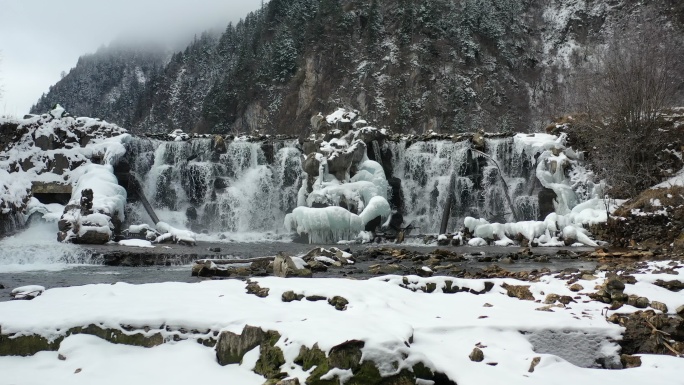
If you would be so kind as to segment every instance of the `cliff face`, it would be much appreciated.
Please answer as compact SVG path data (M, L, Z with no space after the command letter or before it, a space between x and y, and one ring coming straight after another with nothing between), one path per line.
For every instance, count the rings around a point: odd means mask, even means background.
M672 23L675 29L682 26L684 7L675 0L634 2L599 0L504 0L490 3L473 0L372 0L271 0L265 7L226 29L221 36L202 35L164 65L148 71L131 59L122 71L82 71L88 63L85 58L36 105L34 111L44 111L50 103L60 102L76 114L96 116L130 127L134 131L164 131L178 128L200 132L256 132L298 134L310 128L309 118L319 112L333 110L339 106L356 109L379 125L401 132L423 132L429 130L449 132L489 128L500 130L525 130L561 111L559 97L572 70L586 60L587 53L613 31L620 31L626 23ZM146 82L128 82L137 67L142 69ZM86 86L86 93L75 84L117 83L118 87ZM108 98L116 89L118 98Z

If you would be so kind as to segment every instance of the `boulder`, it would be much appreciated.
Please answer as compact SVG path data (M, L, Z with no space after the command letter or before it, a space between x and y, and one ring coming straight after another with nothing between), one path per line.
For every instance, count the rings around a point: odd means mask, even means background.
M304 261L300 258L297 259L302 262L300 263L298 265L292 257L281 254L275 257L273 264L273 269L274 275L280 277L284 278L295 277L311 277L312 273L310 269L307 269Z

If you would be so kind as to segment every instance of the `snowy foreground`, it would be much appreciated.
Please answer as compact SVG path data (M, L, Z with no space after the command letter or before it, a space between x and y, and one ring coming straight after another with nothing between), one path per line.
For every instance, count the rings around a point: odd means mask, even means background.
M564 280L551 276L542 277L539 282L524 282L511 279L470 280L445 277L387 276L369 280L255 278L260 287L269 289L267 297L246 293L246 283L238 280L210 281L193 284L180 283L95 285L50 289L34 300L0 303L0 324L3 335L41 335L53 340L72 327L91 325L121 330L128 334L162 335L165 344L151 348L114 344L94 336L82 334L66 337L56 352L41 352L29 357L0 357L0 384L182 384L212 382L246 385L262 385L267 379L252 372L260 354L260 346L246 353L241 364L218 365L214 348L197 343L197 339L217 338L219 332L228 331L240 334L246 324L276 331L282 335L275 345L282 350L285 362L279 369L304 383L315 368L305 371L294 362L302 346L310 348L317 344L324 353L347 340L364 340L361 361L373 361L383 375L390 375L421 362L434 371L443 373L460 385L478 384L646 384L657 378L665 384L681 383L684 359L670 356L641 356L642 367L622 370L594 369L596 360L619 363L619 346L613 341L621 338L622 328L605 320L605 304L592 301L586 296L605 280L600 276L594 280L580 280L583 290L572 292ZM626 287L625 294L637 294L666 304L670 313L684 303L684 296L650 284L659 278L684 280L683 275L653 273L666 262L655 262L636 276L637 283ZM344 310L338 310L325 300L284 302L281 295L289 290L305 296L342 297L349 301ZM508 296L504 285L527 285L537 302ZM571 296L576 300L566 305L544 305L543 300L550 293ZM349 370L331 369L327 378L344 380L352 375ZM472 290L447 295L442 290L446 282ZM469 355L477 345L485 355L482 362L471 362ZM635 312L636 308L626 305L618 311L622 313ZM538 356L540 362L530 371L531 364ZM429 384L433 381L417 380L417 384Z

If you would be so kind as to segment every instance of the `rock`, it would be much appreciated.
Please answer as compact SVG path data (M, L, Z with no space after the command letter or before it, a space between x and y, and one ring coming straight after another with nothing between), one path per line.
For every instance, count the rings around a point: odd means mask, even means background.
M636 295L629 295L627 302L628 305L643 309L643 308L647 308L650 304L650 301L645 297L640 297Z
M317 157L318 154L314 152L309 154L303 162L302 165L303 170L310 176L316 177L319 176L319 172L320 162Z
M473 146L473 148L482 152L486 152L486 142L485 138L484 133L483 131L479 131L473 135L471 139L471 142Z
M270 289L268 288L261 288L258 284L257 282L252 281L248 280L247 283L246 289L248 294L253 294L257 296L258 297L263 298L267 297Z
M679 316L684 317L684 305L681 305L675 309L676 312ZM1 287L3 285L0 285L0 289Z
M639 367L642 365L641 358L639 356L635 356L624 354L620 355L620 360L624 368L627 369Z
M530 366L528 370L529 373L533 373L535 369L536 366L540 363L541 357L534 357L531 362Z
M483 351L479 348L475 347L469 356L470 360L474 362L481 362L484 360L484 356Z
M397 272L401 270L402 269L399 265L395 264L391 264L385 265L381 264L377 264L375 265L369 266L368 270L370 274L380 275L385 274L392 274Z
M678 280L664 281L665 280L658 279L654 284L654 285L662 287L674 292L678 292L684 289L684 282L682 282Z
M616 278L612 278L607 281L604 285L608 294L621 293L623 292L625 288L625 284L620 280Z
M516 297L522 300L536 300L532 294L529 289L530 285L509 285L505 283L500 286L507 290L508 297Z
M325 116L324 116L319 112L318 114L313 116L310 121L311 125L311 127L314 132L327 131L328 127L327 120L326 122Z
M546 304L553 304L559 300L560 296L557 294L555 294L551 293L546 296L544 302Z
M297 266L292 257L280 254L280 255L276 256L273 262L273 269L274 275L280 277L284 278L295 277L312 277L312 273L309 269Z
M110 233L101 232L96 230L88 230L83 233L79 233L77 238L73 239L73 243L82 244L89 244L98 245L105 244L110 241Z
M576 283L572 285L571 285L569 289L574 292L578 292L584 289L585 288L581 285L577 283Z
M225 141L223 137L219 135L215 135L212 142L212 147L213 151L219 154L225 154L227 151L227 147Z
M312 295L308 296L305 296L306 300L314 302L318 301L327 300L327 297L318 295Z
M667 313L668 311L668 309L667 305L661 302L657 301L652 301L650 305L650 307L656 310L662 311L663 313Z
M572 297L568 296L562 296L557 300L561 303L565 305L567 305L571 302L576 302Z
M287 291L282 294L281 298L283 302L301 301L304 297L304 295L302 294L297 294L293 291Z
M41 295L45 291L45 287L37 285L28 285L26 286L18 287L14 289L10 292L10 297L14 300L31 300Z
M222 332L216 345L216 355L219 364L223 366L231 364L241 363L243 356L249 351L260 345L264 339L265 333L261 328L247 325L242 330L241 334L237 334L227 331Z
M326 264L317 260L313 259L309 261L308 260L309 269L313 272L326 272L328 268Z
M341 311L346 310L348 304L348 300L343 297L339 296L334 296L334 297L328 300L328 303L333 306L338 310Z
M421 277L432 277L434 273L430 268L426 266L421 266L423 267L417 268L415 270L415 274Z
M300 385L300 383L299 379L295 377L296 378L289 378L278 381L275 385Z

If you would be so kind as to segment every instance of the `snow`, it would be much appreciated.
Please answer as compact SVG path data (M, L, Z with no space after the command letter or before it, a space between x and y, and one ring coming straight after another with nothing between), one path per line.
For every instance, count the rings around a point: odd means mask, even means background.
M684 169L682 169L675 175L667 180L652 187L653 189L664 188L668 188L676 186L684 186Z
M36 285L27 285L16 288L11 291L11 296L17 299L21 299L29 297L35 297L40 295L46 290L44 286Z
M150 241L143 240L137 239L129 239L127 240L122 240L118 242L119 245L132 247L151 248L156 247L152 245Z
M175 243L185 243L193 245L195 244L197 239L197 235L193 232L188 230L184 230L178 229L172 226L167 223L159 221L156 225L156 229L162 234L156 238L155 243L163 243L169 240Z
M280 370L303 383L308 374L292 362L301 346L310 347L317 343L324 352L343 342L354 339L365 341L362 359L374 361L385 376L419 362L444 373L460 385L473 385L485 383L575 385L577 381L615 385L650 383L656 377L664 383L679 383L683 364L679 357L641 355L642 367L616 371L589 369L597 358L618 359L615 341L623 331L620 326L607 322L603 314L605 304L589 300L585 293L571 293L565 281L554 276L545 276L537 282L522 282L512 279L489 279L495 285L490 292L479 295L468 293L446 294L441 291L447 279L459 287L482 290L486 281L445 277L386 276L368 280L275 278L253 278L259 285L270 289L268 297L261 298L245 293L245 282L233 280L180 283L92 285L50 289L33 301L0 302L0 322L3 333L36 334L52 339L62 335L70 328L95 323L104 328L134 328L129 333L162 334L166 342L156 348L143 348L112 344L96 337L85 335L72 335L62 342L58 352L43 352L30 357L0 357L0 371L9 383L36 384L49 382L57 384L143 382L185 383L230 378L231 383L262 385L266 379L251 373L259 353L256 349L248 353L242 363L222 367L216 363L215 350L194 341L224 330L239 333L246 324L280 332L282 338L275 344L283 350L286 362ZM502 286L528 284L535 299L541 300L549 293L582 297L570 306L553 308L552 312L535 310L542 304L509 297ZM672 309L684 302L677 293L663 293L647 281L655 279L646 272L634 274L638 284L626 286L625 293L649 296L651 300L663 300ZM282 293L289 290L306 295L342 296L349 301L346 311L338 311L324 302L297 301L286 303L281 300ZM486 359L480 363L470 361L468 356L475 345L480 346ZM578 281L585 287L603 284L604 275L593 281ZM527 372L534 356L542 358L534 373ZM417 289L433 283L437 289L429 294ZM344 371L335 370L329 373L330 377L346 375ZM631 312L639 309L624 306L620 312ZM67 360L57 360L58 353Z

